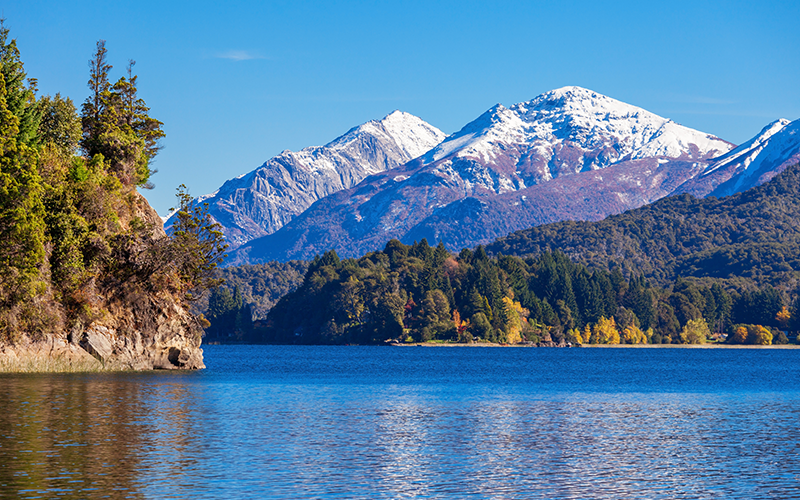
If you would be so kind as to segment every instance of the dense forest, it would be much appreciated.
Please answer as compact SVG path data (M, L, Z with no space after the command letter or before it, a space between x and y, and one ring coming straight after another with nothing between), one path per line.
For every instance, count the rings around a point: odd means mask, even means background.
M679 278L666 288L655 285L640 274L625 278L620 269L592 271L558 251L544 252L536 257L488 256L483 247L462 250L456 258L442 246L432 247L424 240L409 247L393 239L384 250L370 253L359 259L340 260L332 250L310 263L302 287L279 300L263 324L253 329L254 339L260 342L314 344L409 342L463 342L534 343L541 344L696 343L724 339L733 343L767 344L789 342L786 332L797 330L797 303L787 304L779 292L770 286L741 293L729 293L720 284L698 285Z
M800 230L795 222L800 219L800 167L795 165L760 187L723 199L698 199L683 194L597 222L564 222L519 231L486 247L451 256L441 245L432 249L425 241L408 246L392 240L382 252L342 261L331 251L311 263L302 278L307 263L272 264L225 269L226 286L212 293L207 314L213 326L206 332L212 340L236 339L263 342L314 343L373 343L391 339L405 341L570 342L599 342L595 329L603 325L619 334L605 336L619 342L681 343L702 338L742 343L785 342L796 333ZM265 322L264 315L280 296L300 287L277 304ZM703 334L690 335L695 328Z
M720 199L714 198L698 199L686 194L669 197L646 206L595 222L561 222L518 231L487 246L487 252L494 255L538 255L545 251L561 250L575 260L593 268L610 270L618 266L626 276L641 274L664 287L679 276L706 283L716 282L740 291L770 285L785 292L796 288L800 275L800 164L787 169L769 182L744 192Z
M12 344L26 339L36 341L51 335L77 331L95 321L119 317L123 309L130 328L144 331L177 298L179 303L197 296L202 288L216 284L210 274L223 255L225 243L202 207L190 207L191 197L184 191L179 192L180 219L172 239L164 235L160 219L136 189L151 187L152 161L159 150L159 141L164 135L161 122L151 117L144 101L138 95L134 61L130 61L123 76L112 84L105 43L101 39L90 62L89 95L78 112L71 99L60 95L39 97L36 80L27 77L15 40L10 39L7 27L0 22L0 242L0 343Z
M240 342L256 340L254 336L254 329L265 320L270 309L285 295L297 289L302 283L308 267L308 261L291 261L287 263L273 262L265 264L247 265L216 269L213 277L222 281L223 285L216 287L193 303L193 309L198 313L204 314L210 323L205 332L205 341L210 343L217 342Z

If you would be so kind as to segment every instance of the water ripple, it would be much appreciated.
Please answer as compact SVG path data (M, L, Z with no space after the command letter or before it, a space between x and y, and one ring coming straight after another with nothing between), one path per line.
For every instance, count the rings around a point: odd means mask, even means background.
M800 406L800 386L793 380L799 364L792 352L735 351L741 358L709 351L639 351L641 358L608 350L598 351L431 349L291 348L238 346L207 348L208 372L183 373L2 376L0 398L0 498L326 498L487 498L609 499L726 498L800 498L800 481L795 464L800 452L796 431ZM236 359L263 360L244 368ZM736 372L738 386L721 376Z

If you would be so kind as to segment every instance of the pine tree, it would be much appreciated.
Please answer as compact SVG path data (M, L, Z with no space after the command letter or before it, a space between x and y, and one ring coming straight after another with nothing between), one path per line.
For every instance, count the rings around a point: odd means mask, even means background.
M7 86L5 80L4 71L0 71L0 243L0 303L4 308L42 292L44 286L40 279L40 269L45 260L44 239L45 230L43 205L41 199L42 186L37 167L37 155L35 150L25 144L19 130L20 119L6 105Z
M91 94L84 103L82 109L82 119L83 137L81 144L87 156L94 158L101 154L108 170L114 173L125 184L151 188L150 177L154 172L149 166L160 149L158 141L165 136L161 122L149 116L149 109L143 100L138 97L137 76L132 73L136 61L130 60L127 69L127 77L120 78L113 86L109 84L108 73L113 67L106 61L107 52L104 39L97 42L97 50L90 64L90 78L88 84Z
M180 205L176 212L177 219L173 227L173 239L172 243L177 260L174 263L182 280L185 285L188 299L193 299L198 295L190 293L192 289L205 290L220 285L220 280L214 276L214 271L226 256L225 251L228 246L220 229L219 224L214 222L208 212L208 203L201 206L193 204L192 198L184 184L178 187L177 196ZM327 252L322 260L328 257ZM333 256L338 260L334 251Z
M36 105L35 94L36 89L35 80L26 80L26 75L15 40L8 40L9 30L5 25L5 20L0 18L0 71L3 76L5 84L5 108L18 118L16 137L19 143L28 146L35 146L38 141L37 133L40 120L39 110Z
M108 75L113 66L107 63L107 50L105 46L105 40L98 40L97 49L93 58L89 61L90 77L88 83L91 93L82 106L82 126L83 138L81 144L87 156L93 156L99 151L101 130L100 123L102 114L105 110L107 97L110 87Z

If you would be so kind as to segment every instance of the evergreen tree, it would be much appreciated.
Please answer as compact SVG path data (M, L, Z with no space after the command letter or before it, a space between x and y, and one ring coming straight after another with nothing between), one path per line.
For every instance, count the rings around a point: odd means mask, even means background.
M88 83L91 93L82 106L82 128L83 138L81 144L87 156L94 156L101 148L101 116L105 112L107 96L110 90L109 71L114 67L107 63L107 50L105 46L105 40L98 40L97 49L93 58L89 61L90 73L90 78Z
M134 60L130 60L127 69L127 77L120 78L113 86L109 84L108 73L113 67L106 61L107 53L104 39L97 42L97 50L90 64L90 78L88 84L92 93L84 103L82 111L83 139L81 145L88 156L93 158L102 155L108 170L114 173L125 185L136 185L147 188L153 187L149 180L154 171L149 167L159 149L158 140L164 137L161 122L149 116L149 109L143 100L138 97L136 84L138 79L133 73Z
M77 115L75 106L70 98L64 98L58 93L53 97L45 96L40 99L38 104L41 114L41 120L39 128L39 134L42 145L52 145L63 157L71 157L75 152L81 137L81 127L80 120Z
M41 180L37 168L37 152L25 143L25 137L19 130L20 119L6 104L7 88L4 67L0 74L0 243L0 307L7 308L24 299L28 299L44 291L44 285L39 272L45 261L45 230ZM10 93L20 94L19 87ZM15 80L17 86L21 85L20 80Z
M214 276L214 271L227 255L224 253L228 246L220 229L220 225L214 222L208 212L208 203L201 206L194 205L185 185L180 185L177 191L179 206L176 212L178 218L173 226L173 245L176 258L175 265L185 286L186 298L190 300L197 298L198 293L191 294L192 290L202 291L220 285L220 280Z
M37 133L40 120L40 113L36 104L35 95L36 89L35 80L26 80L26 75L15 40L9 40L9 30L5 25L5 20L0 18L0 73L2 73L5 85L5 108L17 118L15 139L22 145L32 147L38 145L38 137Z

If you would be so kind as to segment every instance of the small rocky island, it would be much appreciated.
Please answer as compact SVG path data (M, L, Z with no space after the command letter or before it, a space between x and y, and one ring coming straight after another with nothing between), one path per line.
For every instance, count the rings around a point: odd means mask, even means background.
M38 371L190 369L204 368L201 346L203 319L190 314L187 304L206 288L216 283L210 276L225 251L224 240L203 207L193 206L185 188L180 188L177 220L170 237L164 231L161 219L136 189L150 187L151 161L158 152L163 123L149 116L149 109L138 96L132 60L123 77L111 84L104 40L99 41L90 65L89 94L79 115L71 99L60 96L36 96L35 80L27 79L15 40L9 39L8 29L0 24L0 236L0 371Z

